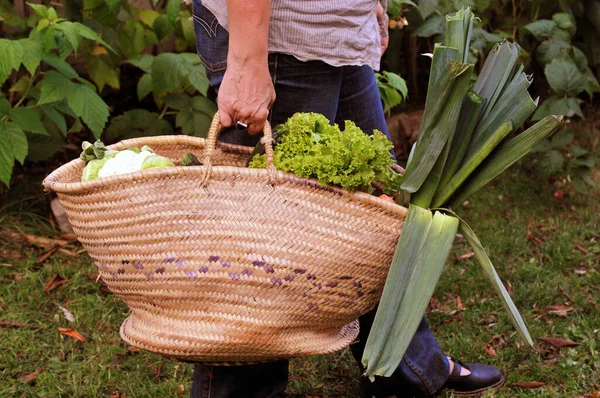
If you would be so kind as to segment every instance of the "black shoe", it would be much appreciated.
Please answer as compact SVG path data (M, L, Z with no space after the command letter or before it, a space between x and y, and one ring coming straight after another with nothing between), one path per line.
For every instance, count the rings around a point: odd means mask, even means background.
M492 366L472 363L463 363L453 358L450 359L454 362L454 369L443 388L453 393L457 396L477 396L488 390L501 387L505 382L505 378L501 371ZM462 366L472 372L468 375L462 376L460 375Z

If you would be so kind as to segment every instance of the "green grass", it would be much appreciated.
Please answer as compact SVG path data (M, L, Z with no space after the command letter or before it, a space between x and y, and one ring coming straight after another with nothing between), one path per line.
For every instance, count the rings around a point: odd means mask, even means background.
M553 198L553 188L525 167L513 167L458 212L469 222L487 249L502 279L511 288L513 297L537 343L535 351L526 348L518 339L504 310L474 259L449 262L435 293L428 315L433 331L445 352L466 361L492 364L508 372L506 387L486 397L581 397L599 389L600 371L600 310L590 298L600 305L600 192L572 193L560 201ZM130 351L118 334L120 324L127 315L127 308L90 277L98 271L84 252L77 259L57 252L42 264L35 264L44 251L5 233L18 231L39 236L56 236L49 223L47 202L34 175L33 180L22 180L13 187L0 212L0 319L21 322L32 327L0 327L0 397L109 397L119 390L121 397L173 397L189 395L192 372L191 365L168 361L150 353ZM295 359L291 365L289 392L301 396L330 397L358 397L357 369L348 349L334 355ZM582 345L572 348L554 349L537 337L551 337L572 340ZM45 294L44 286L56 273L69 281ZM88 340L84 343L60 334L58 327L76 329ZM535 389L521 389L514 385L519 382L545 382L545 386ZM551 305L568 305L566 314L552 314L545 307ZM458 240L452 256L457 256L471 250ZM67 321L59 305L68 309L75 317L74 324ZM33 382L24 384L24 379L38 369L39 373ZM497 354L493 357L485 350L488 342ZM74 243L69 249L75 251L81 248ZM459 296L464 308L457 305Z

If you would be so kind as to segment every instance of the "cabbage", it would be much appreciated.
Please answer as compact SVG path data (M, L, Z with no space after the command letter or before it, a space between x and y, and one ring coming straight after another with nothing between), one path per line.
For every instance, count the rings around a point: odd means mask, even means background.
M106 148L102 142L98 140L93 145L88 142L84 142L82 146L83 150L80 157L86 162L82 175L82 181L90 181L100 177L105 177L139 171L152 168L167 167L171 167L175 166L173 162L167 158L155 154L153 150L149 146L145 145L141 148L131 147L119 151Z
M106 158L100 159L96 159L89 161L83 170L82 175L81 181L90 181L98 178L98 174L101 169L110 158Z
M144 170L154 168L170 167L174 167L175 165L171 160L165 157L158 155L153 154L146 157L141 164L140 170Z
M134 151L128 150L122 150L117 153L114 157L107 160L107 161L98 174L98 177L104 177L132 172L137 171L134 167L134 160L137 155Z
M146 150L144 150L137 154L133 160L133 165L132 163L133 170L137 171L142 170L142 165L145 159L150 156L155 156L154 153Z

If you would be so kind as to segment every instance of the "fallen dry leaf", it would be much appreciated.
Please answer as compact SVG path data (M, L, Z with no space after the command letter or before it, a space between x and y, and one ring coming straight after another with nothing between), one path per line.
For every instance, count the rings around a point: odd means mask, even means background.
M60 249L60 246L56 245L55 245L47 251L41 256L36 260L36 264L40 264L47 260L49 257Z
M492 356L496 356L497 354L494 348L491 344L487 343L485 346L485 350L488 354L488 355Z
M163 363L161 362L160 364L156 366L152 366L151 369L154 375L158 377L160 377L160 376L162 372Z
M455 261L461 261L472 258L475 254L473 251L468 251L470 252L466 252L452 259Z
M183 395L185 393L185 389L184 385L180 384L178 387L178 393L179 395Z
M579 244L575 244L574 247L579 251L585 254L590 254L590 251L587 249L583 247Z
M571 347L582 346L583 344L575 342L568 340L558 338L546 337L538 337L538 340L545 342L555 347L561 349L559 348Z
M28 384L34 381L42 370L43 369L38 369L28 375L23 379L23 384Z
M492 339L488 342L494 347L503 347L506 342L505 338L503 334L499 334L492 337Z
M46 284L44 288L44 292L47 293L63 284L69 280L65 279L58 274L55 274Z
M542 382L516 382L511 384L516 387L523 388L533 389L542 387L546 385L546 383Z
M77 240L77 236L73 233L64 233L59 236L64 240L73 241Z
M549 314L554 315L561 317L567 317L570 311L571 313L574 309L574 308L566 305L560 304L558 305L550 305L543 307L543 310Z
M60 308L64 315L67 320L72 323L73 321L74 323L74 317L72 313L67 309L64 307L60 305L57 306Z
M511 296L513 295L513 291L512 284L511 285L510 281L506 281L505 280L504 285L509 295Z
M457 296L456 301L457 308L460 310L465 310L466 308L464 304L463 304L461 299L460 296Z
M73 257L79 257L79 254L76 253L63 248L59 248L58 251L60 253Z
M26 324L21 322L9 320L0 320L0 327L5 327L26 328L39 329L42 327L40 326L35 326Z
M114 368L118 367L118 357L116 356L112 358L110 364L109 362L109 366L110 368Z
M531 230L532 224L533 223L530 223L527 228L526 232L526 236L525 236L528 241L531 241L540 246L544 244L544 241L538 237L533 234Z
M87 339L74 329L68 328L56 328L59 330L60 334L71 337L75 339L83 342L87 342Z
M44 237L40 237L32 235L28 235L17 233L13 233L16 235L21 237L28 243L42 248L49 249L55 246L66 246L69 242L68 240L60 239L55 239Z
M567 292L563 286L559 284L558 287L561 293L572 303L574 303L574 301L571 297Z
M133 346L129 346L128 349L128 351L133 352L140 352L141 350L140 348Z

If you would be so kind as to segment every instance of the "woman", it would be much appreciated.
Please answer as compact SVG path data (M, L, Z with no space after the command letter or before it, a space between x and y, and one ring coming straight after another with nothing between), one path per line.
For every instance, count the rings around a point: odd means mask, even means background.
M283 123L296 112L315 112L323 114L330 120L343 126L345 120L353 120L365 133L377 129L389 135L374 74L379 68L381 55L387 46L387 17L384 5L375 0L346 0L342 2L325 0L194 0L194 19L198 54L202 60L215 93L224 129L219 139L231 143L255 146L267 118L272 125ZM475 364L462 364L443 355L424 318L400 365L391 378L377 378L374 384L361 377L361 395L366 396L429 397L446 388L455 391L456 395L477 393L503 384L504 378L501 372L490 366ZM220 367L196 365L191 395L195 398L216 398L243 397L260 398L283 397L288 375L288 361L280 361L263 364L231 367ZM360 338L350 347L359 365L375 311L360 318Z

